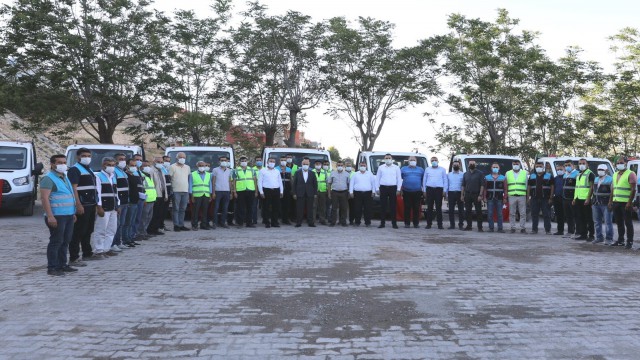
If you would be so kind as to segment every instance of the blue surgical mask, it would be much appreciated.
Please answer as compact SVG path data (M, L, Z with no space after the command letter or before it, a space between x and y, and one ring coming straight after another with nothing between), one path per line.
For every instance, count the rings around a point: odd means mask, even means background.
M136 160L136 165L139 169L142 165L142 161L138 160Z
M572 166L565 166L565 169L567 172L571 172L573 170Z
M263 162L261 161L257 161L256 164L256 166L261 167L263 166Z
M436 167L438 166L438 162L436 161L432 161L431 163L432 167Z
M499 168L492 168L492 173L496 173L495 174L499 173Z

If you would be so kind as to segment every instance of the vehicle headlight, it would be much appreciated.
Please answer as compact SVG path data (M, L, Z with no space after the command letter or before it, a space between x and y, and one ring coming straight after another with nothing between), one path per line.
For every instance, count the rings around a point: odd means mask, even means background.
M19 178L13 179L13 183L17 186L21 186L26 185L29 183L29 179L28 176L24 176Z

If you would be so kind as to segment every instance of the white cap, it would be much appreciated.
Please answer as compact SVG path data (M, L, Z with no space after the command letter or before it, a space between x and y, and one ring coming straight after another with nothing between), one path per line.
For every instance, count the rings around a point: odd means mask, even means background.
M600 170L606 170L609 168L605 165L607 164L600 164L597 169Z

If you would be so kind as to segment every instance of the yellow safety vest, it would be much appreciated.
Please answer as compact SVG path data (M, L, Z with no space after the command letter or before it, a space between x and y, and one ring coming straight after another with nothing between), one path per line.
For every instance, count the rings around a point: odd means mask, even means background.
M513 170L509 170L506 174L507 181L508 187L508 196L522 196L526 195L527 185L527 176L526 171L522 170L519 171L517 180L515 177L515 173Z
M157 198L157 193L153 179L149 176L148 176L141 172L141 174L144 178L144 183L146 198L145 202L155 202Z
M236 191L244 191L246 190L255 191L255 184L254 180L255 176L255 171L252 169L247 167L247 169L243 171L241 167L236 169L237 178L236 181Z
M318 192L327 192L327 181L326 183L327 176L327 172L324 170L320 170L320 173L318 174L317 170L313 170L317 178L318 188Z
M195 198L206 196L204 197L210 197L210 187L209 185L211 181L211 175L209 172L205 172L205 179L203 180L200 175L198 171L194 171L192 174L192 196Z
M631 186L629 182L629 177L632 170L626 169L619 178L618 174L613 174L613 202L622 202L626 203L630 200L631 192Z
M589 177L592 172L587 168L583 173L579 174L576 178L576 186L574 194L574 199L582 200L586 200L588 198L589 192L591 188L591 184L589 182Z

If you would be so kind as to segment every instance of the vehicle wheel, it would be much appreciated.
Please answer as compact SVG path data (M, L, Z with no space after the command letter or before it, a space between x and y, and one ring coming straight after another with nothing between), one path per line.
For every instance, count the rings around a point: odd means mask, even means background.
M33 216L34 210L34 202L31 202L27 207L23 209L21 213L23 217L24 216Z

